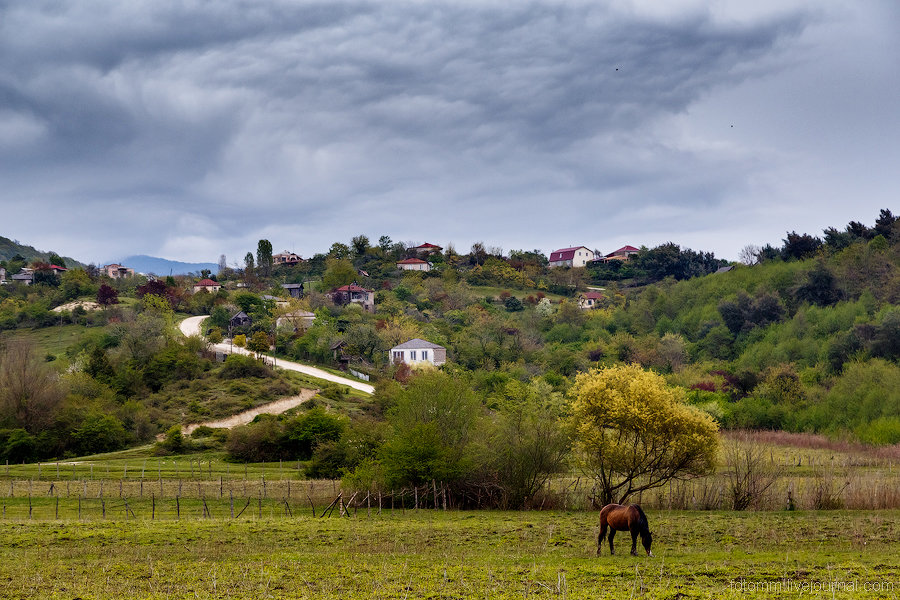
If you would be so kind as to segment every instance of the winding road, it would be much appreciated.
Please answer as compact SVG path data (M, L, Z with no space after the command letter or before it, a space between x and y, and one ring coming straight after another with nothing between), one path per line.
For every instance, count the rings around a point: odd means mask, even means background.
M277 367L309 375L317 378L347 386L371 395L374 391L374 386L360 381L335 375L318 368L282 359L277 359ZM187 317L179 324L179 328L185 336L202 336L201 323L208 315ZM224 343L210 345L220 352L252 355L253 353L244 349Z

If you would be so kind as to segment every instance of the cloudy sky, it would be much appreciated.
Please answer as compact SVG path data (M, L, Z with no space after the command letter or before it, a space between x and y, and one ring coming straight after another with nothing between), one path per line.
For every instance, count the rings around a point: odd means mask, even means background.
M141 253L188 261L238 260L262 238L306 256L358 234L468 248L475 241L508 249L553 249L580 243L607 252L625 244L652 246L669 241L734 260L745 244L779 244L787 229L813 233L854 220L872 224L882 207L900 212L900 5L896 1L740 0L715 2L655 0L418 1L184 0L0 0L0 235L95 263Z

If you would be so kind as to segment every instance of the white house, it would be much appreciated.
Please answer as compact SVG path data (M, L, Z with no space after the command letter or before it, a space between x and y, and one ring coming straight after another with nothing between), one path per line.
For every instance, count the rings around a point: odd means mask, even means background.
M600 303L605 297L602 293L595 291L587 291L579 296L578 301L580 308L584 310L598 308Z
M193 285L193 292L195 293L204 290L208 291L210 293L216 293L221 289L221 284L212 280L208 278L206 278Z
M584 267L586 263L595 259L595 255L593 251L583 246L556 250L551 253L549 260L549 267Z
M440 366L446 362L446 348L419 338L416 338L393 347L389 352L389 356L392 363L404 363L411 365L425 363L429 363L436 366Z
M430 262L417 258L408 258L397 262L397 267L401 270L430 271L432 266Z

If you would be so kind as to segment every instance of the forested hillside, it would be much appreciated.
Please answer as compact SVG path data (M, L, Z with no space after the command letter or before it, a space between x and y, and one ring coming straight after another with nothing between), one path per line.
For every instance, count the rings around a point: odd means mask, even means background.
M818 236L788 232L781 247L748 247L729 271L714 256L670 244L643 249L629 261L593 263L586 268L550 268L539 250L504 252L476 243L466 255L449 248L427 254L430 271L401 271L397 263L418 253L383 236L375 246L363 235L295 264L274 266L268 241L246 256L244 268L203 274L217 279L218 292L194 291L195 279L183 277L115 279L76 268L34 286L9 285L0 289L0 327L3 333L0 454L16 460L109 449L148 440L178 423L224 414L296 391L297 383L236 357L219 366L200 340L185 341L173 332L177 314L211 314L205 329L212 339L241 334L258 351L329 366L347 365L377 382L374 399L356 399L350 412L340 389L329 390L319 401L320 412L267 419L216 438L234 460L311 459L309 474L402 484L440 478L470 481L476 472L484 489L503 489L503 502L521 503L535 490L518 481L502 481L523 456L544 453L546 473L563 467L569 435L560 425L570 411L569 398L576 376L593 368L632 363L660 373L688 402L714 418L720 427L819 432L876 444L900 443L900 234L896 218L885 209L872 227L854 222ZM436 372L391 363L388 350L415 337L446 347L449 361ZM353 282L374 292L375 311L336 301L328 292ZM18 341L68 327L82 332L70 343L28 348ZM33 391L12 386L18 367L29 369L40 386L42 402L21 403ZM423 402L462 420L430 423L419 420ZM586 309L578 302L590 285L599 294L597 308ZM304 298L291 298L282 284L303 282ZM235 327L229 320L242 310L253 322ZM303 327L286 317L298 314L310 316ZM485 450L500 445L510 450L502 456ZM98 301L96 309L65 302ZM528 445L533 439L549 442L536 449Z

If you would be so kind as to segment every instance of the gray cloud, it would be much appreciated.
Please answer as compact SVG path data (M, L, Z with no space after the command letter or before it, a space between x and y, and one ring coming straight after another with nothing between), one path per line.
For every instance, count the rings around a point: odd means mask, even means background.
M452 2L217 2L212 5L162 1L117 3L97 0L65 4L54 2L0 3L0 176L6 184L0 195L11 236L95 261L140 251L194 261L243 255L261 237L308 254L360 232L403 239L455 241L460 248L480 239L508 247L549 247L581 242L599 247L690 238L694 246L733 256L743 243L768 241L752 237L804 226L771 222L768 207L796 197L796 187L815 175L797 158L815 135L780 130L806 116L813 131L831 114L827 102L791 107L782 90L836 60L821 32L848 40L872 25L870 13L855 11L850 34L840 20L799 3L750 18L686 8L674 15L652 15L630 5L543 1L522 5ZM721 226L744 226L741 244L723 242ZM841 151L825 143L821 160L841 160ZM36 206L68 218L48 223ZM768 106L768 113L749 119L758 106Z

